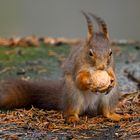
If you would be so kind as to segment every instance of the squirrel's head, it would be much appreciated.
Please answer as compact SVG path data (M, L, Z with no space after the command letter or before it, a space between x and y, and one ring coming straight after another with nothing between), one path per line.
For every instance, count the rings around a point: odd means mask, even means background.
M87 59L92 66L96 68L95 69L99 70L103 70L107 68L110 64L112 60L112 51L110 47L109 35L108 34L107 26L103 19L102 19L98 17L93 14L89 13L87 14L84 12L82 12L86 19L88 27L88 36L84 48L85 46L85 51ZM94 32L94 30L91 18L96 20L97 23L99 27L99 32Z

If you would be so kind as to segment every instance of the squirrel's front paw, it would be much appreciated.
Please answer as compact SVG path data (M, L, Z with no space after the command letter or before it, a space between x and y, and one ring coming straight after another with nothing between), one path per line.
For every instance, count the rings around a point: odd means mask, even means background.
M110 83L111 81L110 87L114 87L116 84L116 77L114 72L112 68L109 68L107 71L110 77Z
M89 72L87 71L81 71L77 74L76 79L76 83L79 89L86 90L88 90L90 86L91 80L91 78L89 77L91 77Z
M111 81L110 87L114 87L116 83L116 80L112 78L111 78L110 82Z

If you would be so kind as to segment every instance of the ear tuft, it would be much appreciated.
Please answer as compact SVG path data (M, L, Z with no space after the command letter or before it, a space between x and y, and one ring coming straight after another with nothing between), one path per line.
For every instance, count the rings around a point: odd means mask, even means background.
M98 25L100 30L105 36L105 37L109 39L109 36L107 26L104 20L101 18L91 13L89 13L90 16L95 19Z
M94 35L92 22L89 16L83 11L81 11L82 13L85 17L87 22L88 28L88 40L91 40L93 38L93 34Z

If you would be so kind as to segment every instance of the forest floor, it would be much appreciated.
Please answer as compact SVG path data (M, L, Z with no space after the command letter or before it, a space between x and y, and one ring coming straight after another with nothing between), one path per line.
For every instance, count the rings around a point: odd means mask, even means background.
M101 116L92 117L86 116L80 116L80 121L76 124L69 124L65 123L61 112L53 111L41 110L33 107L30 109L19 109L7 111L1 111L0 116L0 139L14 140L21 139L25 140L36 139L58 140L83 139L105 140L126 139L140 139L140 45L125 44L127 45L115 45L115 43L112 47L115 53L116 71L122 97L115 112L122 114L127 114L131 115L131 118L127 120L122 120L119 122L114 122L107 119ZM3 80L11 78L32 79L55 79L61 77L62 74L61 65L68 54L71 46L59 43L55 45L47 45L43 43L39 43L39 47L28 47L29 44L25 47L18 46L14 47L8 46L10 47L0 46L0 79Z

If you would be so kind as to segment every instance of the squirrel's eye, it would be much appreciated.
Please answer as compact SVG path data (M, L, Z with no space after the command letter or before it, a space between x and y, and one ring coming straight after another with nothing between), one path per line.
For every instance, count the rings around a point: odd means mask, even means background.
M111 56L112 55L112 51L108 54Z
M112 55L112 50L110 49L109 57L110 56Z
M89 54L91 56L93 56L93 51L94 50L90 49Z

